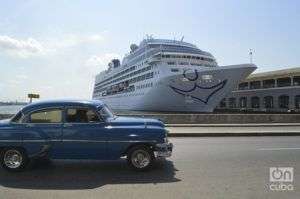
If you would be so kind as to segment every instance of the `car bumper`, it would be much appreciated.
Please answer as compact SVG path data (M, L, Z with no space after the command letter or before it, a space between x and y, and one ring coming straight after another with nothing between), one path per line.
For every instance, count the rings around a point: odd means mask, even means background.
M154 153L156 158L166 158L171 156L172 155L173 145L172 143L161 143L163 144L158 144L156 145Z

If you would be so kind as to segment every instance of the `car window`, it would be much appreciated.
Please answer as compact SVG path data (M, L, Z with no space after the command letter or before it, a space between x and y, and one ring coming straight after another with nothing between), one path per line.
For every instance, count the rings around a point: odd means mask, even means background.
M93 110L84 108L69 108L71 109L67 109L67 111L66 122L73 123L86 123L99 122L101 121L97 114Z
M47 110L39 111L35 112L30 115L30 122L33 123L58 123L62 122L62 110L58 109L50 109L52 110Z

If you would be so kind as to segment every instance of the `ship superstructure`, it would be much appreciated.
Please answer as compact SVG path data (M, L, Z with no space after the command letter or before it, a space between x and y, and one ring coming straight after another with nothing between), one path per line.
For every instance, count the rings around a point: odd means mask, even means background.
M208 52L203 51L194 45L183 41L159 39L147 38L138 45L132 44L130 47L130 53L123 58L122 63L117 59L113 59L109 64L107 70L101 72L96 77L93 95L93 99L100 99L109 105L114 109L119 110L163 111L196 112L209 112L213 111L220 101L237 86L240 81L244 79L256 69L256 66L252 64L247 64L224 66L218 66L215 58Z

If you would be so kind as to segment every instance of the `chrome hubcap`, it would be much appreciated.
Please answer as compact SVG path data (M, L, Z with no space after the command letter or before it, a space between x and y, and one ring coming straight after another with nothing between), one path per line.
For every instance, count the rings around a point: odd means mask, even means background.
M150 163L151 158L149 153L147 151L141 150L138 150L134 151L132 155L132 159L131 160L133 165L138 168L143 168L147 167Z
M4 157L4 164L9 168L14 169L20 167L20 166L22 163L22 156L20 152L16 150L9 150L5 152Z

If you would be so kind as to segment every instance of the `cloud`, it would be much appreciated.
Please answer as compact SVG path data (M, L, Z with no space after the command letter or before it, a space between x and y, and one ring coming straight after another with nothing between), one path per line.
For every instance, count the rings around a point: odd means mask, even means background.
M115 53L106 53L104 54L98 55L94 55L87 59L84 65L84 70L88 73L94 75L95 75L101 71L107 69L108 65L108 64L111 60L115 58L119 58L121 56Z
M99 34L82 35L74 34L64 34L60 40L49 41L49 46L53 46L55 48L62 48L71 47L83 44L87 44L99 42L98 43L105 41L105 39L103 35Z
M65 34L60 37L52 38L46 38L40 42L35 39L31 38L25 39L19 39L4 35L0 35L0 52L4 52L12 56L15 56L23 58L27 58L34 55L42 55L59 52L65 48L69 48L80 45L85 44L96 44L101 43L105 41L105 37L101 34Z
M120 56L118 54L114 53L104 53L106 54L98 55L94 55L89 58L86 62L86 65L89 66L100 66L100 67L105 65L106 67L107 65L111 60L115 58L119 58Z
M26 75L19 74L21 75L16 75L16 79L19 79L24 80L28 79L28 76Z
M32 38L29 38L25 40L17 39L7 36L0 35L0 50L2 50L9 53L10 54L17 55L25 58L31 55L38 54L42 53L44 50L44 48L42 44L36 40Z

